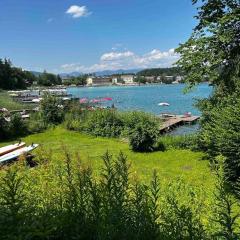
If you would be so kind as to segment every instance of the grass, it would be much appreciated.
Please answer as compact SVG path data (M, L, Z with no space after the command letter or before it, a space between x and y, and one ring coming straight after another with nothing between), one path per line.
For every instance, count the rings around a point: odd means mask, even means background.
M116 157L121 150L128 156L128 159L132 166L131 171L135 174L142 180L149 183L153 170L156 169L161 178L162 181L168 181L179 177L191 184L198 185L203 185L206 187L211 187L213 182L213 177L208 166L208 161L202 160L204 154L200 152L193 152L189 150L178 150L174 149L163 152L143 153L135 153L130 150L128 144L116 139L100 138L84 135L80 133L66 130L61 127L57 127L43 133L31 135L22 139L30 145L32 142L41 144L40 149L36 151L36 156L41 151L47 152L51 151L53 155L53 159L63 158L64 153L63 148L65 147L70 153L74 155L78 153L83 161L91 165L97 173L102 166L102 162L101 157L107 150ZM8 143L0 143L0 146L6 145Z
M28 106L30 105L23 104L13 100L9 95L7 91L4 91L0 90L0 108L5 108L11 111L12 110L20 110L28 108L32 108L34 106L32 105Z

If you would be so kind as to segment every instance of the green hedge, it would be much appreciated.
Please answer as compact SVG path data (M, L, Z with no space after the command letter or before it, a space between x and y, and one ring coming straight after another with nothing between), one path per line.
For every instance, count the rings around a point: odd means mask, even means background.
M65 119L65 125L67 129L79 131L96 136L109 137L121 137L128 138L130 143L131 148L135 151L152 151L156 142L159 131L159 127L160 123L153 115L147 113L135 111L133 112L119 112L115 110L111 109L101 109L92 111L87 110L80 112L72 112L68 114Z

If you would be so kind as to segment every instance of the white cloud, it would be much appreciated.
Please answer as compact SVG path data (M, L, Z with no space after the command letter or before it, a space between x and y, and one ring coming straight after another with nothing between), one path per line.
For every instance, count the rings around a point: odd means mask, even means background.
M118 60L131 57L135 55L133 54L135 53L128 51L124 52L112 52L106 53L101 56L101 60L104 61L111 61Z
M66 12L66 14L68 14L72 16L73 18L77 18L89 16L92 13L90 12L89 12L86 6L83 6L74 5L70 6Z
M87 73L106 70L130 69L137 68L144 68L167 67L171 67L179 58L179 54L175 53L174 49L170 49L167 51L161 51L157 49L153 49L153 50L143 55L138 55L130 51L118 52L108 52L103 54L100 58L99 63L94 64L90 66L85 66L79 63L65 64L61 66L61 69L67 72L76 71Z

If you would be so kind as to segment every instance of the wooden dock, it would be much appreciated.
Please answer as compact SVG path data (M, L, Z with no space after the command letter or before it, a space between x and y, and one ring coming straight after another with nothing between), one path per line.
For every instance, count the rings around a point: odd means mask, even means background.
M195 124L200 118L200 116L193 116L175 115L169 115L169 117L163 116L159 116L162 121L161 127L160 128L160 132L163 133L169 132L173 130L175 128L181 126L185 124Z

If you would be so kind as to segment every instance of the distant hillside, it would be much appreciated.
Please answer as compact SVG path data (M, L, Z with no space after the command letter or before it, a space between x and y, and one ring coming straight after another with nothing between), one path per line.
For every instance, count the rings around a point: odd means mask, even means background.
M69 73L61 73L59 74L61 78L62 77L70 77L68 76L73 77L77 77L83 75L83 73L79 72L73 72Z
M120 69L118 70L109 70L97 72L95 72L96 77L97 76L106 76L118 74L131 74L129 73L135 74L142 70L143 69L132 69L126 70Z
M146 69L138 72L137 74L141 76L163 76L161 75L172 76L183 75L183 73L180 69L176 67L171 67L173 68L158 68Z

